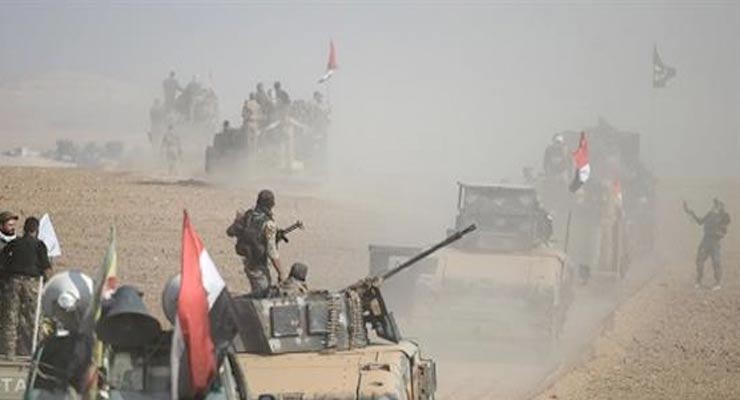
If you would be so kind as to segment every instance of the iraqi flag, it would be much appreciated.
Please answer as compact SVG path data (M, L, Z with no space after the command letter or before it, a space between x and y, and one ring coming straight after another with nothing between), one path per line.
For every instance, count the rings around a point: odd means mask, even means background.
M330 42L329 54L327 63L326 72L319 80L318 82L321 83L327 82L333 75L338 68L338 66L335 46L332 39Z
M573 180L570 186L570 191L575 192L589 179L590 173L590 169L588 151L588 145L585 132L582 132L580 138L578 148L573 152L573 156L576 169Z
M225 349L235 333L231 310L231 299L224 282L216 267L191 224L186 211L183 223L181 279L177 302L177 310L171 350L171 360L172 398L205 398L216 376L219 363L225 353Z

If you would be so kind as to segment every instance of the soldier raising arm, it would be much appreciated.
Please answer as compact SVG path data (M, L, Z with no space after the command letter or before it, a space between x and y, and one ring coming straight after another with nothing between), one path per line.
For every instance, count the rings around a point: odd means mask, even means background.
M697 251L696 262L697 273L695 287L699 288L702 286L703 272L705 262L710 258L714 272L715 283L711 290L719 290L722 273L721 266L721 241L727 233L727 229L730 222L730 215L725 211L724 204L719 200L714 198L712 209L704 216L699 218L694 211L690 209L685 201L683 204L684 211L691 217L694 222L703 227L703 236Z

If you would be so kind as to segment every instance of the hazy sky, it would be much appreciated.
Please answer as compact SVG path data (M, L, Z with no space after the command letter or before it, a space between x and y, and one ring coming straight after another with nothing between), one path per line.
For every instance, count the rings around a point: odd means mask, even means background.
M93 76L129 88L122 106L117 89L106 89L105 99L95 102L104 120L142 138L147 126L147 110L154 96L160 96L160 82L168 70L175 68L184 84L194 73L211 80L221 100L222 117L238 121L241 103L258 80L281 80L294 97L309 97L324 69L330 37L336 41L340 69L331 84L331 101L333 106L332 163L345 171L398 171L411 174L436 174L451 179L495 179L516 174L525 163L538 165L542 148L555 131L593 126L600 115L621 129L643 132L653 167L661 174L740 174L738 131L740 127L740 2L495 2L256 2L134 2L29 2L0 4L0 84L10 85L61 72ZM666 89L657 91L651 88L651 55L656 42L665 62L679 71ZM73 85L63 93L53 92L49 96L86 96ZM17 107L0 97L0 111ZM111 108L126 109L124 116Z

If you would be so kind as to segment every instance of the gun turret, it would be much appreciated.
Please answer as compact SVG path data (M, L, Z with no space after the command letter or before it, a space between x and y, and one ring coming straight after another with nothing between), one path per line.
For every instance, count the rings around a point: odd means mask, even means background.
M364 323L372 325L373 329L379 337L397 343L401 340L401 336L392 313L387 308L379 287L383 282L415 264L442 248L458 240L476 229L476 224L471 224L464 229L454 232L445 239L386 272L380 275L367 277L344 289L344 293L351 303L357 304L357 308L361 308L361 317L352 319L356 321L362 320ZM360 331L359 326L352 331Z
M356 289L367 285L378 286L388 279L394 276L404 270L412 266L440 249L449 245L461 239L461 238L477 229L476 224L472 224L463 229L454 232L442 241L416 255L404 262L380 275L367 277L362 279L354 284L347 287L343 290Z

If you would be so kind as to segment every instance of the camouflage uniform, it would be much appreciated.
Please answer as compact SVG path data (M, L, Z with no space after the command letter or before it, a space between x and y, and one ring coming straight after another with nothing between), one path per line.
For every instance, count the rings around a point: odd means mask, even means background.
M252 292L259 296L265 296L269 290L272 283L270 272L271 260L279 258L276 242L277 227L272 217L265 222L264 233L267 243L267 259L262 262L252 262L245 257L243 260L244 270L250 282Z
M248 257L242 257L243 266L251 287L251 291L255 296L264 297L268 295L272 282L270 272L270 268L273 259L279 259L276 241L277 227L270 212L267 212L259 208L256 208L243 215L239 215L232 225L227 230L227 235L231 237L238 237L243 229L253 223L262 223L262 241L265 247L265 257L257 260L251 259ZM251 211L251 217L247 216Z
M1 340L7 357L13 357L18 353L30 354L33 332L35 323L34 319L40 278L13 274L3 281L2 294L2 302L4 306L0 312L0 324L3 328Z
M7 354L6 347L4 343L4 332L8 326L2 319L3 310L7 309L6 302L4 294L9 291L9 279L8 275L3 273L4 267L8 260L7 253L4 249L10 241L14 240L16 236L9 236L5 235L0 232L0 354Z
M697 251L696 264L697 269L696 284L702 284L704 265L708 259L711 259L714 275L715 282L718 286L722 278L721 263L721 240L726 233L730 220L729 215L724 211L712 210L702 218L693 217L697 223L703 226L704 234Z
M178 136L173 130L169 130L162 139L161 147L168 165L168 170L170 174L174 174L177 169L177 165L182 155L182 147Z

